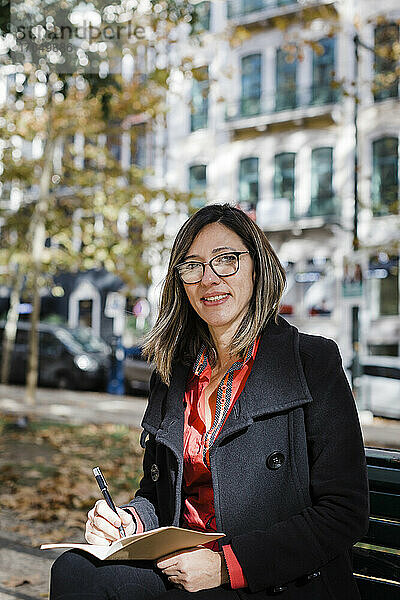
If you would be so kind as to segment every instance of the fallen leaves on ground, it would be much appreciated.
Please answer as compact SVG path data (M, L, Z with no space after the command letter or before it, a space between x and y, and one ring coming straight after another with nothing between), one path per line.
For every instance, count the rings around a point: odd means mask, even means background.
M15 523L10 525L10 530L21 533L36 546L44 542L72 541L71 536L83 531L88 511L101 495L92 473L93 466L101 466L116 504L122 504L132 498L140 480L142 467L142 450L139 444L139 430L128 426L111 424L75 426L38 421L30 421L27 428L17 429L10 418L0 416L1 426L0 453L0 506L13 512L17 518Z

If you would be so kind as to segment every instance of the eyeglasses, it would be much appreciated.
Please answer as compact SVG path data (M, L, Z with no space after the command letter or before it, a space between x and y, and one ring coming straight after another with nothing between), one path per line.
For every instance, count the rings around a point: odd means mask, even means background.
M249 251L237 251L218 255L217 255L208 262L188 261L181 263L175 266L183 282L187 284L192 284L199 283L203 278L205 271L205 266L209 265L213 272L219 277L228 277L235 274L239 269L239 257L244 254L249 254Z

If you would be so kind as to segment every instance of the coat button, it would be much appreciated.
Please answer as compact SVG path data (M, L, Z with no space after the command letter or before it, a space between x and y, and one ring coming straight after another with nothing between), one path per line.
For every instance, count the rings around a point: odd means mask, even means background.
M307 575L307 580L310 581L320 576L320 571L317 571L311 574Z
M266 462L269 469L275 470L278 469L283 465L285 461L285 457L283 453L278 451L275 451L269 455Z
M281 586L275 586L272 591L274 594L278 594L282 593L288 589L287 586L283 586L283 585Z
M159 474L159 469L156 463L151 466L150 472L152 481L154 482L158 481L160 473Z

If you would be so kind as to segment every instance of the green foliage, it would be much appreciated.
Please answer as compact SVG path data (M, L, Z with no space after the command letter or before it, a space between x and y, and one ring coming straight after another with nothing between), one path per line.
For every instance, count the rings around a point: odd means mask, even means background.
M28 57L20 56L20 62L15 65L16 85L10 92L7 103L0 108L0 155L3 185L1 192L0 217L2 221L2 242L0 246L0 265L18 265L27 275L35 270L37 262L33 248L41 245L39 267L46 281L60 270L83 270L103 267L121 277L130 287L149 283L149 265L146 258L146 249L156 241L162 250L163 241L159 229L151 234L163 210L156 217L150 210L151 201L156 198L185 210L189 199L170 190L153 188L147 181L151 171L133 163L124 169L113 151L113 143L123 132L130 137L130 146L134 149L139 134L136 122L146 132L152 130L154 120L165 112L165 94L168 86L169 68L154 68L152 72L138 73L128 82L116 73L105 76L81 71L69 75L55 73L48 55L35 65ZM160 15L170 23L175 23L191 13L192 7L183 2L162 2L143 16L143 24L151 23L159 39L162 34L168 36L169 28L160 30ZM27 155L25 150L32 141L41 146L35 157ZM46 15L60 15L56 2L46 6ZM31 9L36 11L38 20L44 17L43 6L34 1ZM110 2L94 2L95 7L104 15ZM43 87L41 96L33 94L38 85ZM12 189L15 201L7 202ZM61 11L78 3L70 1ZM133 56L137 50L134 44L130 49ZM121 232L121 213L125 221ZM78 147L77 138L85 141ZM138 23L138 16L132 12L132 16ZM52 240L44 247L45 238ZM13 268L9 269L11 280ZM143 47L148 50L146 40ZM31 282L35 286L36 276Z

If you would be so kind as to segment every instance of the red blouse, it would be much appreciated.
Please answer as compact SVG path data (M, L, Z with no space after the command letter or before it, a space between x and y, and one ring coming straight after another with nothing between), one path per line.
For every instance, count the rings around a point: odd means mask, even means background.
M184 503L181 518L181 526L190 529L216 532L216 527L213 488L209 460L209 449L215 441L243 388L250 373L258 349L259 339L257 339L249 349L244 359L234 363L224 375L218 387L209 399L212 415L211 427L206 430L205 405L205 390L211 379L211 368L205 348L200 351L193 368L193 373L188 383L184 399L185 412L184 419L184 461L183 484ZM232 589L246 587L247 583L240 565L230 545L224 545L223 550ZM143 524L133 507L129 507L136 519L138 526L137 532L143 532ZM204 546L218 552L218 542L210 542Z
M181 519L181 525L186 528L202 531L216 531L214 500L209 458L209 449L215 441L244 386L251 370L258 347L258 338L246 354L245 358L234 363L224 375L218 387L209 399L212 415L211 427L206 430L205 403L205 391L211 377L211 368L205 348L201 350L194 365L193 374L187 386L185 397L184 446L184 462L183 483L184 503ZM224 546L223 551L233 589L246 586L247 584L240 566L230 546ZM205 546L217 551L219 543L213 542Z

